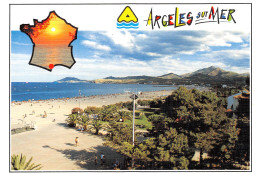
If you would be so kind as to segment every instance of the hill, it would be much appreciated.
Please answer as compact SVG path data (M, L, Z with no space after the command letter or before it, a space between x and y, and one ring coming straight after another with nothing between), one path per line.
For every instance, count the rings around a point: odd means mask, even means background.
M119 83L150 84L154 84L169 85L176 84L180 85L187 84L187 85L192 84L199 84L197 85L209 84L213 85L226 84L232 85L245 84L245 80L249 75L248 73L240 74L234 72L228 71L226 71L220 68L212 66L211 66L207 68L200 69L191 73L183 74L184 75L179 75L172 73L170 73L155 77L151 76L136 76L118 77L114 77L110 76L103 79L99 79L95 80L95 83Z
M178 79L182 78L178 75L173 73L169 73L161 76L158 76L158 78L167 79Z
M86 82L90 82L86 80L81 80L77 78L73 77L66 77L64 78L56 81L54 82L63 83L81 83L84 82L82 83Z

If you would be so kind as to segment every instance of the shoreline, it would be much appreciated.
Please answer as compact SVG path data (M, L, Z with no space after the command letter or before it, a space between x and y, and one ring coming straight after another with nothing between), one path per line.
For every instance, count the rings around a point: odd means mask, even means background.
M66 98L58 99L39 100L17 101L10 103L10 120L11 128L16 127L25 122L36 122L38 126L40 124L42 125L51 122L53 119L58 120L61 122L65 122L65 117L63 116L70 114L72 109L76 107L82 108L83 110L89 106L100 107L121 102L125 102L132 101L130 97L131 93L116 93L118 94L97 95L81 97ZM164 96L170 95L174 90L162 90L160 91L145 91L140 94L138 99L147 99L145 100L157 98ZM42 118L42 117L46 113L48 116L47 120ZM48 119L51 118L52 120Z
M125 93L120 93L104 94L96 95L82 96L70 97L58 98L44 99L36 100L32 99L20 101L14 101L16 100L12 101L10 99L10 103L13 104L21 103L36 102L52 101L59 100L64 100L62 101L73 99L85 99L93 97L99 97L103 96L102 97L112 96L125 95L129 95L129 96L134 93L130 93L132 92L128 93L124 92ZM177 89L166 89L168 90L163 90L147 91L142 91L142 93L150 93L154 92L173 91Z
M134 94L131 92L126 92L122 93L117 93L105 94L89 95L70 97L57 98L43 99L36 100L32 99L19 101L13 100L12 102L10 97L10 102L11 104L31 102L49 101L60 100L78 99L80 98L80 99L84 98L93 97L105 96L118 95L128 94L129 95ZM155 89L157 87L176 87L176 89L166 89L162 90L146 91L141 91L142 93L153 92L171 91L178 89L178 87L183 86L189 89L195 88L199 90L209 90L209 88L204 86L186 85L154 85Z

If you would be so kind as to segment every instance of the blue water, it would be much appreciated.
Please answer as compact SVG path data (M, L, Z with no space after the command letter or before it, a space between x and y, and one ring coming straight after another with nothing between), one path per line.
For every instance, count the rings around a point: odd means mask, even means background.
M23 82L11 82L11 101L25 101L34 99L35 100L40 100L53 99L71 97L79 97L79 91L80 89L81 96L85 96L100 95L110 94L123 93L127 91L133 92L144 91L156 91L163 90L176 89L176 86L168 86L170 87L162 86L158 86L138 84L105 84L83 83L47 83L31 82L27 83Z
M135 23L131 21L132 22L127 23L123 21L123 22L118 23L117 21L117 28L122 29L120 28L125 28L130 29L128 28L138 29L139 27L139 22Z

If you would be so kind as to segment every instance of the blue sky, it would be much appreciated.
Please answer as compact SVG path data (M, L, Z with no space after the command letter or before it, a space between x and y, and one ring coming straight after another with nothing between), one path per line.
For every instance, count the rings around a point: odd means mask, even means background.
M32 45L31 41L27 35L19 31L11 31L11 81L54 81L66 77L74 77L91 80L111 76L115 76L119 77L133 75L146 75L157 76L171 72L179 75L195 71L199 69L211 66L219 67L225 70L243 73L250 71L250 33L238 31L221 31L217 32L203 31L126 31L118 31L79 31L77 38L72 44L73 48L73 53L76 63L71 69L66 68L62 66L57 66L50 72L34 66L28 65L32 51Z

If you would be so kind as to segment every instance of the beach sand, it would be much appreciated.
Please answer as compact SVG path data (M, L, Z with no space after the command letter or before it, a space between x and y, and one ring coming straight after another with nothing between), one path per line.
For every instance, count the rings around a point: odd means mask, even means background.
M79 107L83 109L89 106L94 106L99 107L120 102L131 101L130 94L124 94L119 94L94 96L78 98L60 99L36 101L14 102L11 103L11 114L10 119L11 129L20 127L24 124L33 124L37 125L37 130L29 131L11 135L11 154L20 154L22 153L27 156L27 161L32 155L33 159L33 162L37 164L42 164L43 168L40 170L105 170L109 169L112 170L111 164L117 160L123 163L123 157L112 148L102 145L105 141L103 137L86 132L81 132L66 126L65 120L73 107ZM166 91L144 92L139 96L139 99L150 99L171 94L173 90ZM101 165L100 160L101 153L105 153L106 161L105 165ZM79 146L75 147L75 137L79 137ZM96 165L95 163L95 159L96 155L98 160ZM45 118L41 117L45 114L46 111L47 117Z

